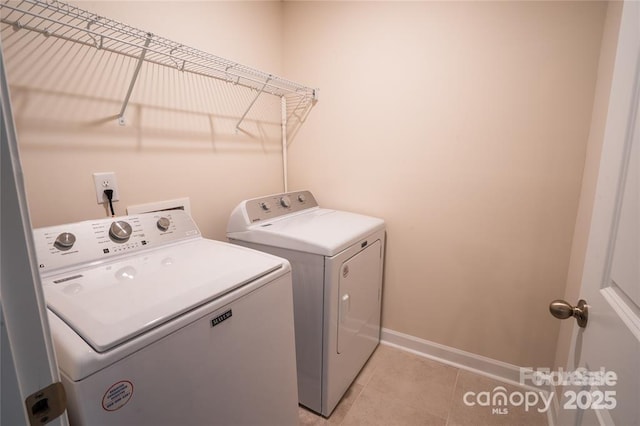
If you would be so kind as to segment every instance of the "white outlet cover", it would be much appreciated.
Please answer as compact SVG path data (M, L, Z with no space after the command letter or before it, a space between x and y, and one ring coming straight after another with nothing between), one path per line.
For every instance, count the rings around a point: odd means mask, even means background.
M118 189L116 176L115 172L99 172L97 173L93 173L94 183L95 186L97 203L100 204L107 203L108 200L104 194L104 189L113 189L113 194L112 201L119 201L119 193Z

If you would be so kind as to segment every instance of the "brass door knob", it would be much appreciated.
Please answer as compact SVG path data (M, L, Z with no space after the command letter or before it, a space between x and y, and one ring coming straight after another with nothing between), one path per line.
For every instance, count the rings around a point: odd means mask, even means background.
M575 317L579 326L582 328L586 327L588 320L588 309L586 301L581 299L575 307L563 300L558 299L551 302L549 306L549 310L554 317L561 319L566 319L571 317Z

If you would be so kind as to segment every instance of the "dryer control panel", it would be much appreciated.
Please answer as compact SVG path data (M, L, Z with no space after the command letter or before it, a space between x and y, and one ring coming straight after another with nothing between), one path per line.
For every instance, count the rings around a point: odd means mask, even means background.
M250 224L266 220L312 208L319 206L310 191L297 191L267 196L248 200L246 200L243 204L248 219Z
M40 273L44 273L68 267L77 267L83 264L94 264L110 258L183 240L200 237L200 232L192 218L182 210L167 211L95 220L35 229L33 233Z

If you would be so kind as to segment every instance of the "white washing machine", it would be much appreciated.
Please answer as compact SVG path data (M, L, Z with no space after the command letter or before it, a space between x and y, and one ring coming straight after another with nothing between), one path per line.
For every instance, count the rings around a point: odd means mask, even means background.
M231 214L226 232L230 242L273 254L288 259L292 266L299 403L325 416L329 416L379 343L385 235L385 225L382 219L341 211L320 208L310 191L299 191L247 200L240 203Z
M73 425L214 425L298 424L298 412L290 264L286 260L226 243L204 239L192 219L184 211L175 210L36 229L34 237L59 367L67 394L69 418Z

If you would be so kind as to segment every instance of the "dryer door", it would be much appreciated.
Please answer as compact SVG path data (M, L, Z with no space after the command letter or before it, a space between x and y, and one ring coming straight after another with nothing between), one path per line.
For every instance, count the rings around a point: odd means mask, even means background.
M338 320L338 337L337 352L342 353L355 349L350 346L377 346L379 335L379 325L381 277L382 245L380 240L377 241L355 255L343 263L340 270Z

